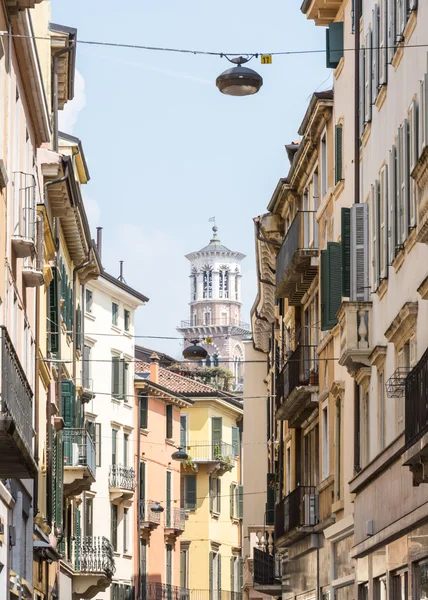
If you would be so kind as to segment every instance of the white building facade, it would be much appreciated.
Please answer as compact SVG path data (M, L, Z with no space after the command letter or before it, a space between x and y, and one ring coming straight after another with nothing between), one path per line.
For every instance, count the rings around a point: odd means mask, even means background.
M113 546L116 569L110 589L96 596L97 600L130 598L134 583L133 561L132 557L133 537L137 530L134 509L137 475L133 467L137 444L138 431L134 422L133 382L134 378L134 311L146 302L147 298L127 285L122 278L117 279L104 272L98 279L86 287L85 300L84 369L82 375L82 384L87 393L88 401L85 412L87 426L95 439L97 478L90 491L84 494L82 516L82 536L108 536Z
M249 331L249 325L241 322L241 262L246 256L242 253L230 250L221 243L217 233L218 228L214 225L212 238L207 246L185 256L191 264L190 281L190 312L189 319L182 322L178 330L184 336L186 348L195 339L201 340L201 344L208 352L205 366L221 366L233 372L235 392L242 388L242 363L244 356L242 339ZM211 342L207 343L205 338L211 338Z

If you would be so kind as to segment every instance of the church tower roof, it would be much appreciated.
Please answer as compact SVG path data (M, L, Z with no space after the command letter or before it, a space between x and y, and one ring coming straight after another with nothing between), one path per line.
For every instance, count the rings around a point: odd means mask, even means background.
M246 256L242 253L231 250L222 244L218 236L218 228L215 224L212 228L213 233L211 238L209 244L205 246L199 250L186 255L186 258L191 261L201 256L209 254L219 254L228 255L234 258L239 261L243 260Z

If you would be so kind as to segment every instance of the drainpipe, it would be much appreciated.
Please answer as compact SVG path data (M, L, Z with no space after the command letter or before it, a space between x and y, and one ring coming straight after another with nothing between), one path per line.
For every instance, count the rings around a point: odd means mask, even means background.
M137 450L136 473L137 487L136 485L137 493L137 500L135 504L137 508L137 533L138 531L137 540L137 562L138 560L136 579L136 586L137 592L136 597L138 598L142 597L141 592L141 534L140 523L141 519L139 502L140 498L139 496L140 484L140 460L141 446L140 423L140 412L138 404L136 408L137 412ZM138 403L138 395L135 391L135 385L134 387L134 402Z
M73 288L72 292L73 296L73 380L76 381L76 358L77 342L76 319L76 286L77 272L87 267L91 264L93 251L92 245L89 250L87 261L73 268ZM82 322L83 320L83 312L82 314Z
M74 48L75 43L76 42L72 41L69 46L58 51L54 54L53 59L53 150L58 153L58 60L60 56L71 52Z

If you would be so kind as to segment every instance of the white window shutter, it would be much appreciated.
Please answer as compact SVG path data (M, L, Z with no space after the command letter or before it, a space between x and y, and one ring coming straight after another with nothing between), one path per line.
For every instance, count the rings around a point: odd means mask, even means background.
M418 157L420 158L425 148L428 144L428 73L426 73L423 80L420 83L419 113L419 148Z
M388 167L386 164L380 172L379 191L380 198L379 209L379 221L380 235L379 248L380 278L383 279L387 278L388 274L388 240L387 231L388 209Z
M369 297L369 279L368 256L368 205L365 203L354 204L351 208L351 301L368 301Z
M388 41L388 33L387 10L387 0L381 0L379 8L379 82L381 86L387 83L387 77L388 55L387 49Z
M397 142L397 152L396 175L397 179L396 190L396 245L397 249L403 243L403 220L404 218L402 202L403 192L403 177L402 173L403 169L403 162L402 158L403 154L403 126L400 126L398 131Z
M413 99L409 112L409 184L410 188L409 211L409 224L411 228L416 226L416 212L417 192L417 188L415 180L410 175L415 167L418 159L418 122L419 114L417 101Z
M403 41L403 33L405 28L407 17L407 0L397 0L397 7L396 30L396 43Z
M396 148L394 144L389 153L389 183L388 206L389 204L388 213L388 261L391 265L396 255L396 215L397 211L396 206Z
M380 56L379 47L379 9L376 4L372 13L372 25L373 29L372 40L372 67L371 100L372 104L375 104L377 98L379 85L379 54Z
M417 10L418 2L418 0L409 0L409 11L413 11Z
M360 128L360 140L363 134L365 119L365 48L361 46L360 53L360 63L359 67L360 73L360 81L359 92L360 96L359 101L359 106Z
M365 62L365 123L370 122L372 117L372 49L372 33L370 29L366 35Z
M403 214L401 235L402 243L407 239L409 228L410 200L410 162L409 127L409 121L405 119L402 126L403 147L402 160L402 210Z
M379 262L379 244L380 240L379 221L379 183L377 179L371 187L370 203L371 209L371 231L370 231L372 242L372 254L371 258L372 264L372 291L374 291L378 288L380 275Z
M388 63L392 62L395 52L395 40L396 36L395 31L396 27L395 23L396 19L396 0L388 0L387 15L388 23L387 46L388 44L387 59Z

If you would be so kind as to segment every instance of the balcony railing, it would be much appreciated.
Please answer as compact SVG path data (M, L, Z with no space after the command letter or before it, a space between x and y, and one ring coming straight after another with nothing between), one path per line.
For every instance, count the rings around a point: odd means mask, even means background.
M36 199L35 194L36 190L35 179L33 175L19 172L13 172L13 191L14 197L13 201L14 207L12 237L12 244L14 248L16 256L22 258L29 257L35 252L36 234Z
M168 506L167 505L165 513L165 527L169 529L173 529L177 531L184 531L185 527L185 520L186 512L184 509Z
M211 320L208 322L198 318L193 320L187 320L181 321L181 328L201 327L220 326L232 326L249 331L252 329L248 323L238 321L233 319L229 320L222 319L218 320Z
M136 485L135 470L131 467L127 467L120 465L110 465L109 476L109 488L118 489L122 489L134 492Z
M114 552L113 547L109 540L105 537L98 536L96 537L82 537L82 540L73 540L73 565L76 572L83 574L104 573L108 579L112 579L116 569L114 558Z
M242 600L242 593L222 590L194 589L189 589L156 582L145 582L143 581L141 585L141 600Z
M287 297L289 305L298 305L318 271L318 265L311 260L318 255L318 227L315 216L315 212L304 212L297 213L286 234L276 259L276 284L278 297Z
M300 486L295 489L276 505L275 514L275 538L278 542L278 539L289 534L298 528L307 527L312 527L318 524L319 519L318 498L317 488L313 486Z
M407 446L413 445L425 435L428 431L428 349L418 363L408 375L405 382L405 438Z
M151 507L158 502L151 500L139 500L139 509L140 523L143 528L147 524L153 526L159 526L161 518L161 513L152 511Z
M253 549L254 557L254 577L253 575L254 585L265 586L281 586L282 570L282 561L278 553L271 554L267 551L266 551L255 548Z
M234 456L233 445L220 441L216 442L202 441L200 442L191 442L187 448L187 452L190 458L195 462L231 462Z
M64 458L64 467L87 467L93 477L95 477L96 469L96 462L95 445L90 434L86 429L74 428L65 428L63 432Z

